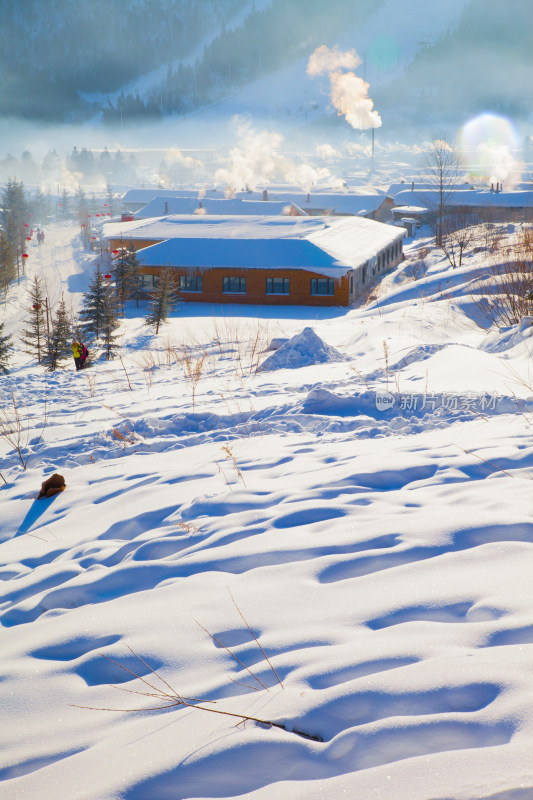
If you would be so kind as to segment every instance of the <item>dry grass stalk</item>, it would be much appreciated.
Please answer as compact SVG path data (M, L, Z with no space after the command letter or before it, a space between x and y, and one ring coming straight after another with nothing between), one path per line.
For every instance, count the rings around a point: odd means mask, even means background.
M37 446L41 441L48 422L48 409L46 395L41 409L37 414L29 409L19 398L10 384L0 397L0 437L11 447L21 463L23 470L27 470L27 465ZM32 442L32 432L39 425L42 431L36 439Z
M533 272L533 230L523 227L503 253L499 240L490 252L494 255L487 265L487 272L477 283L471 293L471 297L481 316L489 326L496 325L512 326L518 323L526 316L533 316L533 300L531 276Z
M227 588L231 598L234 605L249 631L252 635L261 652L269 665L279 683L282 688L284 688L283 684L279 676L256 636L252 629L245 618L232 593L228 586Z
M195 619L196 624L215 642L221 647L236 661L259 683L261 687L267 691L269 691L265 684L261 681L255 673L248 667L234 654L232 650L221 642L217 637L212 634L199 622Z
M128 444L135 444L137 440L136 435L131 430L128 425L125 425L126 433L124 434L117 428L113 428L111 431L110 436L114 439L120 442L125 449Z
M322 737L310 734L295 728L289 729L282 723L264 719L245 714L217 709L198 704L203 702L213 706L217 701L186 697L177 692L168 681L164 678L130 647L128 648L130 652L163 686L157 685L154 679L148 680L133 670L104 654L102 656L143 683L149 691L135 690L115 685L113 687L127 693L159 700L160 704L156 706L118 709L71 704L75 707L89 710L134 712L159 711L182 706L231 717L242 722L251 721L270 728L277 728L313 741L322 742ZM201 624L201 628L214 638ZM234 654L230 654L235 658Z
M244 478L240 469L237 463L236 458L231 449L229 445L225 445L221 447L221 448L225 455L226 460L230 461L239 478L242 482L246 488L246 484Z
M126 376L127 381L128 385L130 391L132 391L132 388L129 376L125 366L123 360L122 356L119 354L119 359L121 363L123 369Z
M193 355L190 347L183 346L181 350L182 358L182 364L185 378L189 382L192 394L192 406L194 411L195 399L197 387L206 366L207 353L204 349L196 358Z
M201 531L200 530L197 526L192 523L179 522L178 527L185 531L185 532L189 534L192 533L198 533Z
M84 370L83 375L87 383L89 391L89 396L94 399L96 392L96 376L94 372L92 371L85 372Z

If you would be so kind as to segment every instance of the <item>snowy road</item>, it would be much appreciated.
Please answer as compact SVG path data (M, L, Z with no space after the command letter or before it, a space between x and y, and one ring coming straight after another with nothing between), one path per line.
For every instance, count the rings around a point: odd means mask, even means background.
M25 274L19 283L9 290L5 307L6 333L15 333L20 326L20 321L27 317L28 299L28 289L34 276L42 278L43 286L51 308L61 299L63 293L67 299L68 308L75 312L79 309L83 292L87 289L93 268L94 260L93 254L84 252L81 244L78 225L74 223L58 223L45 228L45 239L43 245L38 245L35 233L27 248L28 258L25 265Z

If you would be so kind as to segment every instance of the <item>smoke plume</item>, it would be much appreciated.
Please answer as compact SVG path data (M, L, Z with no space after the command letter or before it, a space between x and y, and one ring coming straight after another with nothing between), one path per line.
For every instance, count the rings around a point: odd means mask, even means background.
M367 129L380 127L382 123L379 113L374 109L372 100L368 95L369 84L352 71L341 71L356 69L362 62L355 50L342 52L336 49L330 50L324 44L314 51L310 57L307 68L307 73L311 78L325 73L329 75L331 91L331 103L337 109L338 113L344 115L348 123L355 129Z

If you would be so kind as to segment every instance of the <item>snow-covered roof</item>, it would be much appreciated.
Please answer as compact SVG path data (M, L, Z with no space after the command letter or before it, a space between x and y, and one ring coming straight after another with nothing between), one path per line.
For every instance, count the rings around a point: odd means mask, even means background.
M492 192L488 190L461 190L451 192L446 201L447 206L492 207L517 208L533 208L533 191L510 191ZM395 198L396 207L403 206L422 205L434 208L438 203L438 190L425 190L413 191L408 190L400 192Z
M104 225L104 238L108 239L163 240L140 250L137 257L143 266L180 266L278 269L301 269L337 277L363 264L383 249L404 236L402 229L359 217L256 217L173 216L139 222L111 223Z
M224 191L213 189L193 189L175 190L156 188L137 188L128 190L123 196L121 202L125 207L129 203L137 205L142 203L146 204L156 197L193 198L197 199L203 197L213 197L224 198Z
M233 215L286 215L291 213L297 215L303 215L307 213L298 208L294 203L278 201L247 200L239 198L228 199L207 197L208 198L188 197L178 198L162 196L156 196L147 205L135 213L135 219L151 218L166 215L186 214Z
M305 211L312 209L327 210L334 214L345 214L362 215L376 211L382 204L387 196L382 193L332 192L310 193L301 192L296 193L268 189L268 200L294 204ZM252 193L258 199L262 198L260 193Z
M392 214L396 217L408 215L418 215L422 214L427 213L428 209L426 207L418 206L406 206L402 205L402 206L392 209Z
M400 193L406 191L413 190L417 192L430 190L438 187L432 185L430 181L423 182L409 181L393 182L386 191L386 195L395 198ZM455 188L460 191L463 190L471 190L471 183L458 183Z

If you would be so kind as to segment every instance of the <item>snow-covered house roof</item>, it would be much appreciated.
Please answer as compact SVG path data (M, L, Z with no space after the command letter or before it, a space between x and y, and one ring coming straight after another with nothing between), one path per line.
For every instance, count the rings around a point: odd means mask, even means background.
M457 190L450 193L446 200L448 206L499 208L533 208L533 191L508 191L492 192L488 190ZM412 191L408 190L400 192L395 198L396 207L405 206L422 205L426 207L435 208L439 201L439 190L428 190L427 188L419 191Z
M141 219L157 217L165 215L188 214L231 215L305 215L306 213L293 203L289 202L275 201L250 200L239 198L217 198L207 197L199 199L198 197L184 197L178 198L163 196L156 196L147 205L135 212L135 219Z
M139 250L137 257L142 266L161 266L215 268L220 267L306 270L337 277L364 264L379 252L404 236L404 230L360 217L335 218L327 217L244 217L172 216L138 222L108 223L104 225L104 238L114 240L118 238L153 241L160 238L160 242Z
M436 186L432 185L430 181L423 182L409 181L393 182L386 191L386 195L395 198L400 193L407 191L423 192L438 188ZM466 191L471 189L472 187L470 183L464 182L466 183L458 183L455 188L459 191L465 190Z
M334 214L366 215L371 214L378 210L386 199L386 195L382 193L332 192L311 193L279 191L268 189L268 201L280 201L286 203L292 203L307 212L314 208ZM252 193L258 200L262 196L258 193Z
M128 190L121 199L122 207L126 209L133 208L139 208L145 205L155 197L178 198L188 198L197 199L200 197L211 197L224 198L224 192L216 189L193 189L175 190L156 188L137 188Z

